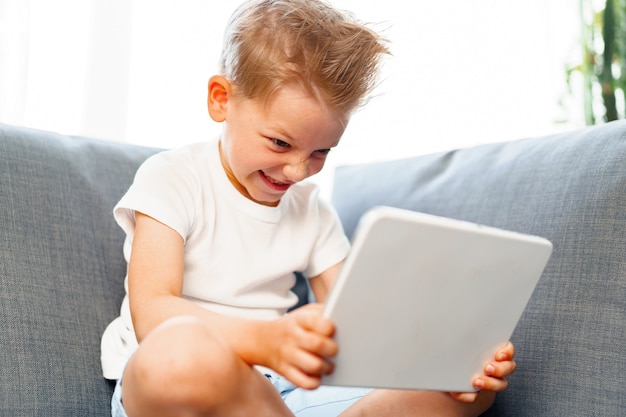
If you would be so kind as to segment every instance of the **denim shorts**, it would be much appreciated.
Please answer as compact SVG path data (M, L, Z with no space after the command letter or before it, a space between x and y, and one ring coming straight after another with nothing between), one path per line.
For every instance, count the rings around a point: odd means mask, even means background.
M287 380L279 375L273 372L264 369L263 373L278 391L288 407L297 417L335 417L368 393L373 390L369 388L354 388L322 386L315 390L306 390L296 387ZM118 379L112 399L112 417L127 417L121 401L122 394L121 381Z
M263 373L277 390L290 410L298 417L336 417L357 401L373 390L370 388L322 386L314 390L307 390L298 388L292 384L286 379L271 371L264 369Z
M112 396L111 405L111 413L112 417L127 417L126 413L123 407L121 398L122 394L121 379L117 381L114 392Z

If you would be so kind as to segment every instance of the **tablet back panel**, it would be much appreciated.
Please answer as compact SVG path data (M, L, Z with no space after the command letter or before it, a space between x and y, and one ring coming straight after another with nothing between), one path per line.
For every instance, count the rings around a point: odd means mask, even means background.
M323 380L323 384L332 385L456 391L473 391L471 380L494 355L495 351L509 339L536 285L551 254L552 246L546 239L390 207L377 207L364 215L356 232L352 249L326 303L325 314L335 322L337 329L335 337L339 345L335 373Z

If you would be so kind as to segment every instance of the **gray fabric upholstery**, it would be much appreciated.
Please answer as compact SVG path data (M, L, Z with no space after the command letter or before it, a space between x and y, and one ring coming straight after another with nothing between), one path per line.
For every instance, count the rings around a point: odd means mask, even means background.
M491 145L395 161L338 168L334 186L333 199L348 233L352 234L361 214L374 205L390 205L543 236L554 242L554 253L538 286L512 338L516 346L519 369L510 379L510 389L498 397L488 416L625 416L626 410L626 122L617 122L576 132ZM490 300L475 300L486 304Z
M626 134L625 121L573 133L481 147L390 162L339 168L333 197L347 231L351 234L362 212L373 205L386 204L542 235L554 241L554 254L513 338L520 368L511 379L511 389L500 396L488 416L626 416L626 360ZM130 184L137 166L157 150L0 125L0 416L109 416L110 386L101 378L99 341L103 329L118 313L125 267L122 252L123 235L112 219L111 209Z
M108 416L111 388L102 377L99 359L101 334L108 322L119 314L119 304L123 295L125 263L121 253L123 234L112 218L112 207L131 183L136 168L153 150L0 125L0 416Z

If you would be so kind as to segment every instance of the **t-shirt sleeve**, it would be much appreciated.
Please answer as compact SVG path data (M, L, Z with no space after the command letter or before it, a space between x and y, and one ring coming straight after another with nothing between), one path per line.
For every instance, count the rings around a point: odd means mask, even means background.
M197 190L198 186L196 181L189 168L183 163L177 163L175 158L166 151L151 157L142 164L136 173L133 183L114 209L114 217L117 222L131 240L134 234L135 218L135 212L140 212L149 216L171 228L181 235L185 240L194 218L193 208L195 207L194 200L198 194Z
M329 268L344 260L348 253L350 248L350 243L344 232L343 228L337 213L330 203L322 199L318 199L319 227L319 234L307 269L303 272L306 277L314 277L320 274Z

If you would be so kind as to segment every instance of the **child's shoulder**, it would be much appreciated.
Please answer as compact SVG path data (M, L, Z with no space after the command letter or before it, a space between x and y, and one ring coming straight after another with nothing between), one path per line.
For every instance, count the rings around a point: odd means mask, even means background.
M152 156L150 159L154 159L162 161L191 161L205 158L213 152L218 152L217 142L213 141L208 142L201 142L184 145L180 147L164 150Z
M208 162L213 154L218 154L218 148L216 143L212 142L202 142L185 145L177 148L167 149L163 150L149 157L142 165L141 170L165 169L186 170L193 170L197 167L206 166Z
M187 145L177 148L167 149L157 153L148 158L140 167L137 172L136 177L159 178L163 180L167 179L172 180L176 178L180 179L181 177L190 179L205 175L207 166L211 165L215 160L219 161L218 150L217 144L212 142L205 142Z

